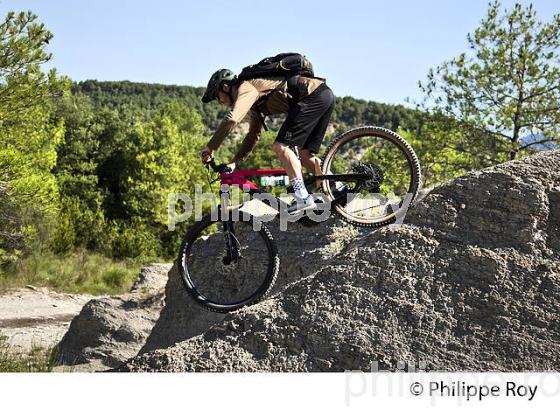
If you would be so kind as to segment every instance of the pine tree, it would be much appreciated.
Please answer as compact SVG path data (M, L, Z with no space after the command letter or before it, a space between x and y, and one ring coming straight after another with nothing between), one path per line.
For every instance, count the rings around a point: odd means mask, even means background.
M516 3L512 11L501 11L500 1L494 1L489 4L487 15L476 30L467 37L470 50L449 61L443 63L434 70L429 71L427 82L419 84L426 97L423 105L430 113L443 115L465 129L473 137L497 139L501 149L508 152L511 160L521 151L526 151L540 144L553 145L559 141L560 117L560 14L555 15L549 23L539 21L532 5L525 7Z

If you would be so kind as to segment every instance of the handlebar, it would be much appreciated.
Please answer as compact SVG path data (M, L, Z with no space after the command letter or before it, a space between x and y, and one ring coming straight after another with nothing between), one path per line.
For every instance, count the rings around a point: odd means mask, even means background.
M231 173L233 169L229 168L226 164L221 164L217 165L214 160L215 159L211 159L211 160L205 163L205 165L207 168L209 167L214 171L221 174L224 173Z

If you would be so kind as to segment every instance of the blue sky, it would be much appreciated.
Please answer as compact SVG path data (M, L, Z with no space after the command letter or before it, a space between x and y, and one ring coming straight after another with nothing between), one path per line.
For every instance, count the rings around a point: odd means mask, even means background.
M359 98L388 103L403 103L406 97L419 98L417 81L424 78L428 69L466 50L466 34L475 28L486 13L487 0L448 0L292 1L261 1L239 0L234 1L124 0L0 0L0 15L5 15L8 10L32 10L54 35L49 50L55 55L51 65L75 81L88 79L133 81L202 86L217 68L227 67L237 71L265 56L287 51L297 51L307 55L314 64L317 75L326 77L337 96L349 95ZM553 14L560 12L560 2L556 0L532 0L541 20L549 21ZM503 5L510 8L516 1L504 0Z

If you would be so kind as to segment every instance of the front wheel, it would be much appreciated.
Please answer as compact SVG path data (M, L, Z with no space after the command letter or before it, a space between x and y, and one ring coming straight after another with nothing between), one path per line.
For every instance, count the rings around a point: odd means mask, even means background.
M279 270L279 258L276 246L272 235L266 226L248 214L242 212L237 215L237 221L232 220L234 215L230 213L226 218L212 218L209 213L200 221L194 224L185 236L180 247L178 264L181 277L187 290L197 303L212 311L226 313L257 302L266 296L273 286Z
M357 226L378 227L390 224L396 221L399 213L404 211L416 198L421 182L420 163L411 146L400 136L394 132L380 127L362 127L347 131L336 138L327 149L322 161L322 171L324 175L332 175L327 179L323 179L322 190L330 201L334 210L346 221Z

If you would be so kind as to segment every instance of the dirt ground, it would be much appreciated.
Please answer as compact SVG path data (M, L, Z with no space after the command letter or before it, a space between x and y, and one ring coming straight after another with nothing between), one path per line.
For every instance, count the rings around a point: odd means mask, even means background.
M50 348L57 344L67 330L73 317L79 313L85 303L93 297L88 295L61 294L45 288L27 287L13 290L0 294L0 335L6 337L12 351L28 352L34 347Z

